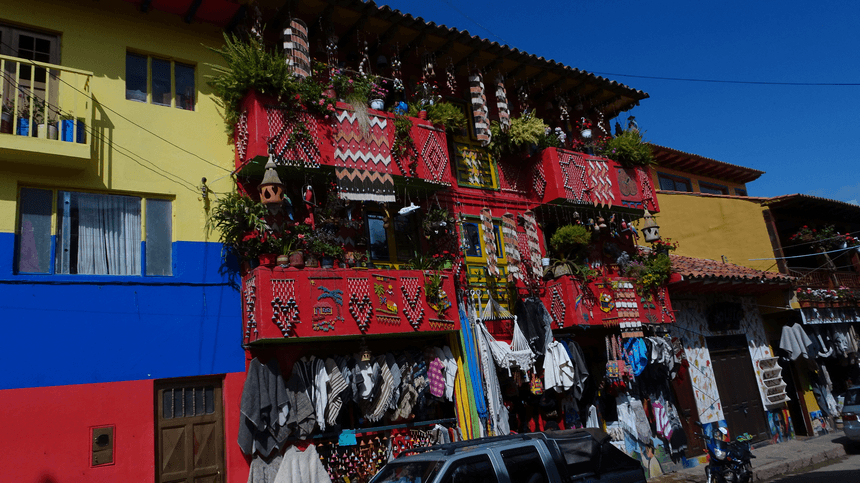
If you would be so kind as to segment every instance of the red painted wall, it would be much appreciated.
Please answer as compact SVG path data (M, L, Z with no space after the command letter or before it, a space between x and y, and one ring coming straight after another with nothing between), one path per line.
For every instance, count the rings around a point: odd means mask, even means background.
M155 482L154 385L152 380L133 381L5 390L0 392L0 480L19 483L114 482ZM240 400L245 373L230 373L223 380L226 482L247 482L249 463L238 449L237 438ZM91 467L92 427L114 426L114 464Z

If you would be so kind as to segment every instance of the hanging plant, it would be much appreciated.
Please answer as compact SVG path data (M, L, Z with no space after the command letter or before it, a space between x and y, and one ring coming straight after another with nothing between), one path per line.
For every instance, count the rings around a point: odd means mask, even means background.
M647 166L654 163L653 153L650 145L644 142L641 133L636 129L627 129L608 141L606 145L597 151L598 154L618 162L624 167L643 166Z

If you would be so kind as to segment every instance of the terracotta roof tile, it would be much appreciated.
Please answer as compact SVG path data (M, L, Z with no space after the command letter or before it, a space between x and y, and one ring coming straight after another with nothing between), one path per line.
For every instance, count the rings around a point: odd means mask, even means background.
M671 254L672 268L673 272L682 275L685 279L723 281L734 281L754 283L783 284L789 284L796 278L776 272L763 271L730 263L725 263L713 260L689 257Z

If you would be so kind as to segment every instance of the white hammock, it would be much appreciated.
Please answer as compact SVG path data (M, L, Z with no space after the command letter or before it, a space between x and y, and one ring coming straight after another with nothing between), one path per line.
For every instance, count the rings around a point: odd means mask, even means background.
M535 358L534 354L531 350L525 337L516 323L516 317L514 317L514 324L512 345L509 345L502 341L497 341L490 333L483 321L478 318L477 325L488 342L488 345L494 361L498 367L506 369L511 377L511 367L518 367L525 375L526 381L528 382L528 372L534 368Z

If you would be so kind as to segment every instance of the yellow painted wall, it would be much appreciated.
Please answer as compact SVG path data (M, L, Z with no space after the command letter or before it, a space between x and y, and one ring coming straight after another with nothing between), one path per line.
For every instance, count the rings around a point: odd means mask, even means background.
M104 143L94 139L93 160L82 160L83 170L57 170L23 164L13 156L0 159L0 232L15 232L17 191L22 186L55 188L157 196L174 198L173 238L178 241L205 241L205 213L202 195L195 189L205 176L214 192L230 192L233 188L229 173L233 164L232 144L225 133L222 115L206 83L213 70L206 63L222 64L220 56L204 46L218 47L224 42L218 26L198 23L186 24L181 17L153 10L145 14L130 2L107 0L96 2L57 2L31 0L24 2L6 2L0 12L0 22L61 33L61 65L94 72L91 89L94 100L94 127L104 134ZM127 49L195 65L197 100L195 111L125 100L125 62ZM166 139L168 143L136 127L131 120ZM181 178L188 187L170 178Z
M750 261L757 258L773 258L773 252L762 213L762 207L757 202L741 198L730 198L699 196L692 194L680 194L658 193L657 197L661 212L655 216L662 238L678 242L679 246L675 253L679 255L717 260L725 256L728 262L761 270L778 271L774 261Z
M668 174L684 178L690 179L692 185L691 188L694 192L701 192L699 181L714 185L727 186L729 195L736 195L735 188L739 188L746 191L746 185L741 183L735 183L709 177L696 175L686 172L667 168L660 166L656 166L652 171L652 180L654 188L658 190L660 186L658 177L658 173Z

